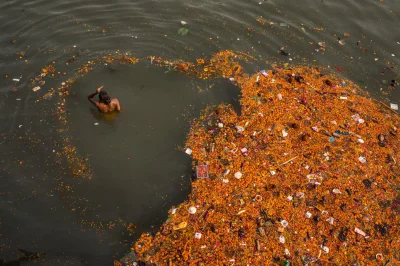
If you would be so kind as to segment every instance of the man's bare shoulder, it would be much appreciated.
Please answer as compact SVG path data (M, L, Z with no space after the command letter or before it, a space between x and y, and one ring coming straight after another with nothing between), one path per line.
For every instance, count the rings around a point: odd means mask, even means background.
M104 113L107 112L108 112L108 106L106 104L99 102L95 105L100 109L100 111Z
M113 98L111 101L113 107L118 111L122 110L121 109L119 101L117 98Z

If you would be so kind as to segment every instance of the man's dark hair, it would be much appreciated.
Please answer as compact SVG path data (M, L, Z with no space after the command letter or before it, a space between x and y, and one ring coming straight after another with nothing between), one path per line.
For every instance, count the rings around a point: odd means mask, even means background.
M100 102L101 102L107 105L110 104L111 100L110 97L106 91L100 91L99 96L99 98Z

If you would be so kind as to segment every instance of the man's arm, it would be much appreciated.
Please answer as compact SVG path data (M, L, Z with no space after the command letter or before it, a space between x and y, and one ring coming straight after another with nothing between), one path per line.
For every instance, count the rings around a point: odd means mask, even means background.
M93 93L88 96L88 100L99 109L100 109L99 104L99 102L95 99L94 98L95 95L99 94L99 93L103 86L102 86L98 88L97 88L96 92Z
M117 111L121 111L121 109L120 104L118 99L116 99L116 102L117 106L116 107Z

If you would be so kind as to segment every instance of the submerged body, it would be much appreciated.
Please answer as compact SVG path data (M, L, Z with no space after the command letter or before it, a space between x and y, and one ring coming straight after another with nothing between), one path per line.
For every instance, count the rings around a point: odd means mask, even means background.
M121 109L120 104L117 98L110 98L107 92L100 90L104 87L100 86L102 87L97 88L96 92L89 95L88 98L89 101L98 108L99 111L103 113L109 113L115 111L120 111ZM99 94L99 100L94 99L95 94L96 95Z

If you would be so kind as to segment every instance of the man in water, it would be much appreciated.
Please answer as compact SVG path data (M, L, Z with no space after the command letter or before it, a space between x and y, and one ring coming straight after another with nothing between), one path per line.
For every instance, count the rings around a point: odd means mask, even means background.
M106 91L102 91L100 90L104 87L102 86L98 88L97 88L96 92L91 94L88 96L88 100L98 108L100 112L104 113L108 113L113 111L115 110L119 111L121 110L120 105L118 99L114 98L112 100ZM93 97L98 94L99 94L99 101L98 101Z

